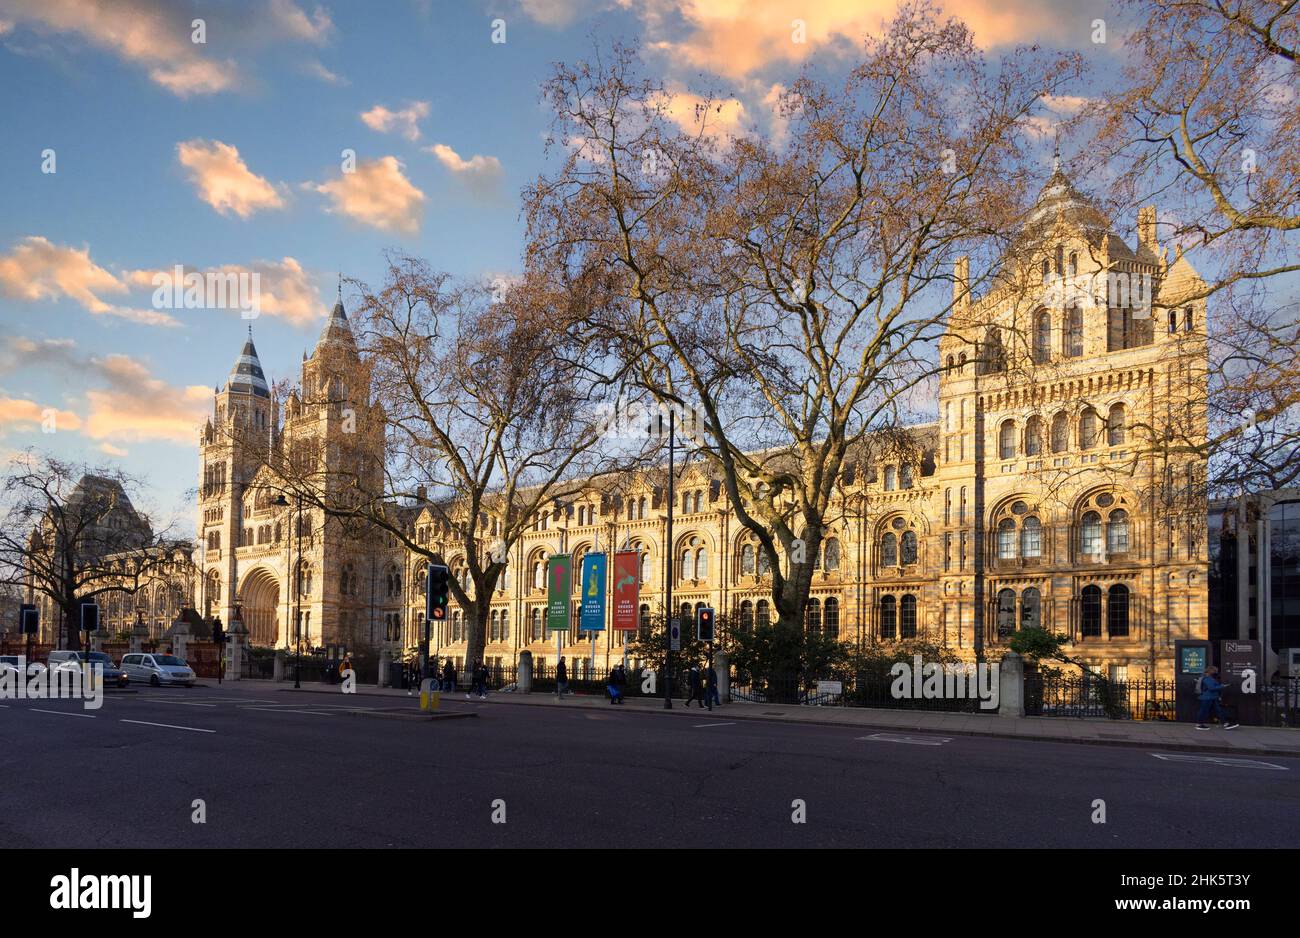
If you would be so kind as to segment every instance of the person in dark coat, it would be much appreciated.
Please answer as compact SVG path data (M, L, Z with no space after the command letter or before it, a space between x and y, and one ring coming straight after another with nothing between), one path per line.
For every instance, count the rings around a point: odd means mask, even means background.
M622 665L618 664L611 669L607 683L607 690L610 696L610 704L622 704L623 700L623 692L622 688L626 683L626 677L623 671Z
M455 690L457 679L457 673L452 661L449 657L443 670L442 689L445 692L450 692Z
M687 682L689 690L689 695L685 703L688 708L692 700L698 701L701 708L705 706L702 690L702 680L700 671L697 665L692 664L687 676Z
M556 672L556 681L557 697L562 698L568 691L568 679L565 658L561 657L557 665Z
M710 711L716 702L720 706L720 701L718 693L718 682L717 673L711 660L707 664L704 676L705 694L705 701Z

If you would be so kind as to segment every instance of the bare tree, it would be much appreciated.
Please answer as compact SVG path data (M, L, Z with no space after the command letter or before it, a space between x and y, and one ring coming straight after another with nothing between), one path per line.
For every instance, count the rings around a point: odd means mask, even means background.
M619 46L593 63L558 67L544 94L555 112L554 139L568 150L562 166L527 193L531 254L613 296L597 308L608 316L588 323L596 334L619 337L621 356L635 366L638 381L661 401L699 414L685 429L720 478L739 521L755 536L768 560L780 627L799 632L817 554L852 456L873 433L899 426L939 367L935 344L955 303L965 301L981 282L952 275L959 255L984 255L990 271L1002 245L999 233L1013 229L1027 174L1019 130L1038 102L1077 74L1077 60L1020 52L993 66L980 56L966 27L923 8L903 11L882 37L866 41L861 60L838 89L805 77L793 85L782 106L790 127L785 148L754 133L724 142L708 128L715 101L706 97L695 132L684 132L668 115L671 96L662 85L638 75L636 51Z
M303 393L302 408L339 406L364 389L370 405L358 410L356 432L331 442L329 452L296 452L292 441L267 457L278 483L290 497L321 510L358 536L378 530L414 554L452 567L451 594L466 616L468 662L482 659L492 598L522 534L536 525L541 514L563 511L566 498L592 486L591 476L632 465L638 456L609 433L609 414L625 370L596 344L576 341L568 326L587 314L586 297L539 276L526 276L519 283L490 286L457 282L412 256L390 255L384 281L376 288L356 283L361 299L353 318L359 352L352 374L338 376L351 391L334 400L330 386ZM432 525L415 524L422 510L433 516Z
M1295 484L1300 440L1300 322L1296 317L1297 233L1300 229L1300 62L1300 14L1294 0L1128 0L1135 28L1125 39L1129 60L1121 86L1099 97L1079 118L1090 140L1082 162L1090 171L1115 170L1112 196L1120 211L1151 201L1160 202L1160 239L1174 245L1175 257L1194 265L1200 277L1182 279L1180 290L1165 291L1156 315L1161 324L1190 304L1214 296L1207 389L1208 433L1188 444L1210 462L1209 487L1222 493Z
M30 595L39 594L49 597L60 615L55 641L72 649L80 648L79 605L110 593L136 594L158 574L172 571L177 562L187 563L186 543L164 533L154 533L150 520L132 505L128 491L138 490L140 482L116 470L68 462L46 455L26 453L12 459L0 490L0 583L17 585Z

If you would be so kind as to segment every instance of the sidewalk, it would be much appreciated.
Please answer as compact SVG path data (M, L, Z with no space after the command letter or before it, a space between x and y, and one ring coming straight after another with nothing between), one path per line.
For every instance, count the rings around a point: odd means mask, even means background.
M738 703L715 707L712 712L683 707L681 699L674 699L672 711L664 711L662 698L628 697L623 710L717 722L747 720L844 726L865 730L993 737L1252 756L1268 755L1300 757L1300 729L1243 726L1228 732L1217 727L1199 732L1192 723L1125 721L1046 717L1019 717L901 710ZM486 701L467 701L459 693L447 695L448 702L488 705L607 709L611 706L605 696L569 695L561 702L553 694L492 692ZM340 695L337 687L315 683L296 691L285 682L246 679L222 685L228 689ZM364 686L352 696L405 699L417 708L419 696L400 689Z

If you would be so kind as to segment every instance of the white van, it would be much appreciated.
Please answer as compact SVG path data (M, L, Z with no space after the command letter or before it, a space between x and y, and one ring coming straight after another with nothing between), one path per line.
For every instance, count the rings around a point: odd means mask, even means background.
M167 684L181 684L187 686L195 686L196 675L186 662L175 656L157 653L134 653L125 655L122 660L121 666L132 681L144 681L155 687Z

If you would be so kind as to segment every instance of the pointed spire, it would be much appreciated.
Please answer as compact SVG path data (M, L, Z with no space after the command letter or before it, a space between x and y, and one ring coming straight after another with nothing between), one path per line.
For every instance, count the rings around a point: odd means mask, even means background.
M1053 173L1061 173L1060 141L1059 124L1055 129L1055 139L1053 165Z
M227 392L245 393L264 398L269 398L269 389L253 341L250 322L248 328L249 334L240 355L230 373L226 387Z

